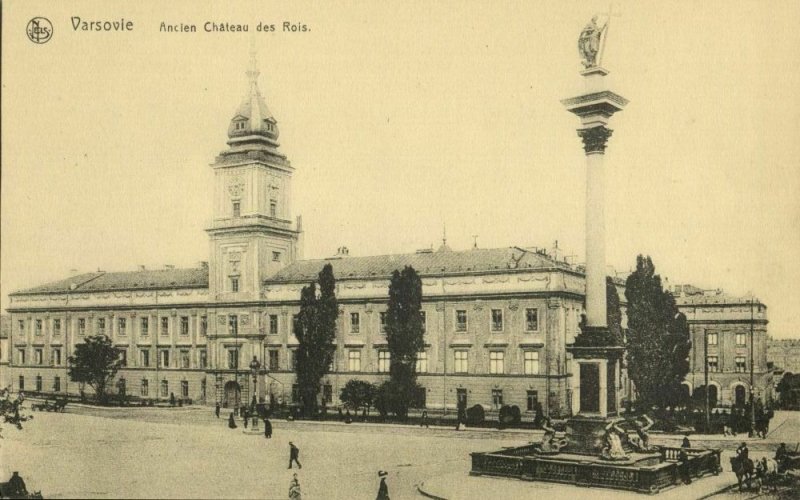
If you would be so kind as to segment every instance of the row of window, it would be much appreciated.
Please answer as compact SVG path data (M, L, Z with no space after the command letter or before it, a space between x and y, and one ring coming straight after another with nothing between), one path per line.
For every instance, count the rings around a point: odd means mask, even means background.
M179 330L179 334L183 336L188 336L190 332L190 316L181 316L178 324ZM143 316L139 318L139 332L140 336L148 336L150 331L150 316ZM120 336L126 336L128 331L129 318L121 317L117 319L117 334ZM165 316L160 318L160 333L163 337L170 334L170 318ZM108 324L107 318L102 317L96 319L96 334L105 335ZM52 332L54 336L59 336L62 331L62 320L58 318L52 319ZM79 335L85 335L87 327L87 318L78 318L77 323L77 330ZM201 316L199 322L199 334L203 336L207 335L208 325L206 316ZM37 318L34 322L34 334L38 336L43 334L43 320ZM18 322L18 330L20 334L25 335L25 320L21 319ZM233 319L237 316L231 316Z
M746 358L743 356L738 356L734 358L734 362L735 372L747 372L747 367ZM719 360L718 356L708 356L707 358L708 372L719 372Z
M56 366L60 366L62 363L61 348L53 348L51 351L50 363ZM34 364L39 365L44 365L44 353L42 348L36 348L34 351ZM18 365L24 365L26 362L26 349L18 349L17 361Z
M237 199L238 200L232 200L232 215L237 218L241 216L241 201ZM277 218L277 201L273 199L274 200L270 200L269 211L269 216L272 218Z
M160 397L168 397L171 395L168 380L162 380L160 384ZM144 397L149 397L149 380L144 378L140 382L140 395ZM184 380L180 382L180 396L184 398L189 398L189 382ZM126 394L126 379L121 378L116 382L117 389L120 394ZM61 377L57 376L53 380L52 392L61 392ZM43 381L41 376L37 375L35 379L35 392L43 392ZM26 390L25 381L25 377L20 375L18 381L18 390L22 391ZM206 383L203 379L201 382L201 391L203 396L205 395Z
M528 308L525 312L525 332L537 332L539 328L539 320L538 309ZM504 317L502 309L491 309L491 319L490 328L492 332L502 332L504 328ZM455 332L467 332L468 318L467 310L459 309L455 311ZM360 333L361 327L361 316L358 311L350 313L349 333ZM188 336L190 332L190 316L180 316L178 327L180 336ZM149 316L141 316L139 320L139 335L145 337L149 335L151 323ZM237 336L239 328L239 317L235 315L229 315L227 321L229 334ZM159 334L167 337L170 333L170 318L162 315L159 319ZM117 319L117 336L126 336L128 331L129 318L121 317ZM96 318L96 334L105 335L109 325L106 317ZM270 314L269 319L268 330L270 334L276 335L279 331L278 315ZM208 331L207 316L203 315L199 320L199 336L206 336ZM62 330L62 320L57 318L52 320L52 329L54 337L60 335ZM77 323L78 335L85 335L87 327L87 318L78 318ZM387 312L380 312L380 333L386 333ZM34 325L35 335L43 335L43 320L36 318ZM21 319L18 322L18 331L24 335L25 331L25 320ZM426 329L426 312L421 310L422 328L424 333ZM294 315L293 332L297 333L299 327L298 316ZM238 277L232 283L232 291L238 291ZM716 334L709 334L709 344L711 344L711 335L715 336L712 344L716 344ZM740 334L737 334L737 346L738 340Z
M735 333L735 345L741 347L747 346L747 340L749 335L745 333ZM707 333L707 344L710 346L714 346L718 345L719 338L717 333Z
M539 329L539 318L538 309L534 308L527 308L525 311L525 332L537 332ZM501 309L490 309L490 330L493 332L504 332L504 311ZM455 327L455 332L466 332L468 329L468 313L466 309L458 309L454 311ZM349 333L360 333L361 321L359 312L350 312ZM380 333L386 333L387 316L387 312L380 312ZM425 332L427 320L425 311L421 311L422 325L423 332ZM273 333L272 326L272 318L275 317L275 326L274 333L277 333L277 316L270 316L270 332Z
M491 389L491 405L494 410L498 410L504 405L504 394L502 389ZM538 391L534 390L526 390L526 411L532 411L536 410L538 401ZM464 408L468 407L468 396L467 389L463 388L457 388L456 391L457 401L459 406Z

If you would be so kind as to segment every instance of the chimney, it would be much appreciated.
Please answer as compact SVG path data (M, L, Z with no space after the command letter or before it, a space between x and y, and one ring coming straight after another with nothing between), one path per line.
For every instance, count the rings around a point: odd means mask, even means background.
M145 265L140 265L142 264L138 265L138 270L141 271L145 271L146 269Z
M166 270L170 270L175 268L175 266L170 264L165 264L164 267Z
M203 270L208 270L208 261L200 261L198 265L199 268Z

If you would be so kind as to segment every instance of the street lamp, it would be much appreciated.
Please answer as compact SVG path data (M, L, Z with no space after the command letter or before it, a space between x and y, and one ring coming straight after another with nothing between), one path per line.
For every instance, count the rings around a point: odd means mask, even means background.
M252 360L249 366L253 377L253 401L257 402L256 396L257 392L257 376L261 365L256 356L254 355Z

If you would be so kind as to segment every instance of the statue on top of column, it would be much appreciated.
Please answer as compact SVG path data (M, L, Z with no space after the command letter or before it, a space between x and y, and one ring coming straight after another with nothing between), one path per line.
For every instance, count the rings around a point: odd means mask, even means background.
M597 26L598 17L596 14L591 20L583 29L578 40L578 47L582 60L582 64L586 69L594 67L598 65L599 55L601 48L601 40L608 23L603 24L603 26Z

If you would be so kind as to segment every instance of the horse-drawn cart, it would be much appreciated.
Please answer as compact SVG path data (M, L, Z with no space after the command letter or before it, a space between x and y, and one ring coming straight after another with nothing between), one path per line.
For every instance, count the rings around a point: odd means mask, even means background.
M39 403L32 403L31 406L32 411L62 412L63 412L67 404L67 399L62 399L60 400L55 400L52 404L49 400Z

